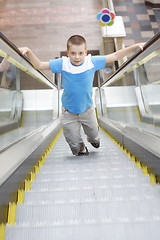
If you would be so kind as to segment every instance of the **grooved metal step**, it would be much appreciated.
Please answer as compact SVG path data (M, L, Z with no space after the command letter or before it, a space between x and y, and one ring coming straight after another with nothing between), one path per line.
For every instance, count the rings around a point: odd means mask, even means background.
M74 190L76 189L66 189L68 190L60 189L51 191L45 190L38 192L30 192L30 194L26 194L25 201L25 205L28 204L40 204L44 202L51 204L52 203L62 202L63 203L70 203L73 201L81 202L82 201L87 202L88 200L92 202L96 202L94 201L101 202L106 201L106 202L119 200L117 201L137 201L142 200L140 201L145 201L153 199L157 199L157 201L160 197L160 193L159 189L155 189L155 192L151 189L143 188L140 193L139 188L131 188L117 189L111 188L113 189L108 189L100 188L95 190L94 188L90 189L85 188L87 189Z
M31 225L41 226L39 225L47 226L51 224L53 226L62 226L70 224L74 225L74 221L78 224L85 224L92 219L94 219L95 224L99 224L103 222L119 223L128 222L149 222L159 220L160 222L160 210L158 210L160 205L160 199L143 201L126 201L122 199L118 199L111 201L107 201L103 197L100 202L96 199L83 199L82 195L79 199L73 200L69 203L65 203L60 201L53 204L44 201L44 204L38 205L30 205L18 206L17 211L16 225L21 226L22 223L28 225L33 226Z
M159 236L158 231L159 233L159 222L153 222L149 224L145 222L141 223L142 222L136 223L117 223L103 222L100 224L95 225L94 220L90 220L86 225L79 225L75 222L74 224L62 226L60 230L59 227L51 225L47 226L33 226L33 227L26 225L17 227L10 227L10 232L7 232L7 239L13 239L13 236L16 235L16 240L28 239L31 240L39 239L48 240L66 240L70 239L79 240L85 239L92 240L97 240L99 239L104 240L108 239L121 240L119 239L128 240L126 239L133 240L152 239L156 240Z

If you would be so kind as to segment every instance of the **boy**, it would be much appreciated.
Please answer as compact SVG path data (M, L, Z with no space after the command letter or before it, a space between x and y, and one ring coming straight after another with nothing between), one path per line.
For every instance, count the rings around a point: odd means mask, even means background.
M94 75L95 71L103 69L107 63L113 62L122 58L138 48L143 49L144 43L138 43L126 48L113 53L106 56L95 56L87 55L87 51L86 40L82 36L78 35L73 35L68 39L67 44L67 56L69 57L64 57L46 62L41 62L33 53L28 47L20 48L21 53L27 55L33 65L36 69L45 70L50 70L54 73L58 72L62 73L62 86L64 90L62 97L62 117L61 119L63 128L63 132L73 154L74 155L88 155L88 150L83 141L80 134L80 130L81 126L82 126L87 137L88 143L89 141L94 148L99 148L100 144L100 140L98 134L98 126L93 105L92 95L93 83Z

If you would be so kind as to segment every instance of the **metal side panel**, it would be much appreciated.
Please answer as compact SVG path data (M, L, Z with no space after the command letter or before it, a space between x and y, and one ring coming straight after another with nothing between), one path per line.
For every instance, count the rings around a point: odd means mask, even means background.
M0 158L1 171L0 174L0 186L5 182L8 177L14 172L29 155L37 148L40 143L44 141L44 140L47 136L52 130L60 125L60 123L59 118L56 122L56 119L48 128L47 126L45 127L43 126L25 138L21 141L11 147L5 151L1 153Z
M32 239L63 240L69 239L80 240L95 240L99 239L104 240L108 239L117 240L143 240L158 239L160 236L160 190L157 185L151 185L149 177L143 175L141 169L136 168L136 164L132 162L114 142L102 131L100 131L101 145L100 149L94 149L86 140L86 144L90 152L88 156L73 156L62 134L58 140L40 171L36 176L36 181L32 182L31 191L26 192L24 204L18 204L17 209L16 224L12 226L7 225L5 240L25 240Z

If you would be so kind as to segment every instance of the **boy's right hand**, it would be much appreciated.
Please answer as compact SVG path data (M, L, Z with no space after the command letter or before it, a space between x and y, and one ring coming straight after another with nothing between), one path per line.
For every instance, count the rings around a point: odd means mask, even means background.
M31 62L35 69L42 70L50 70L50 66L49 61L47 62L41 62L37 56L27 47L22 47L18 49L20 50L18 51L20 51L22 55L26 55L30 62Z
M27 55L28 50L29 52L29 48L27 47L23 47L19 48L19 50L23 56L24 55L26 54Z

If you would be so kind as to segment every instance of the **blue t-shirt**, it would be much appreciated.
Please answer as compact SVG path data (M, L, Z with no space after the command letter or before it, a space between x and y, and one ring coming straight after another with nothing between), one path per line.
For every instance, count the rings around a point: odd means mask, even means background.
M90 54L85 57L84 61L81 65L77 65L79 66L73 64L68 57L63 57L58 59L50 60L50 67L52 72L55 73L57 72L62 73L62 86L64 90L63 94L62 95L62 105L71 112L75 114L79 114L83 112L93 104L92 96L93 86L93 82L95 71L100 70L104 68L106 63L106 56L91 56Z

